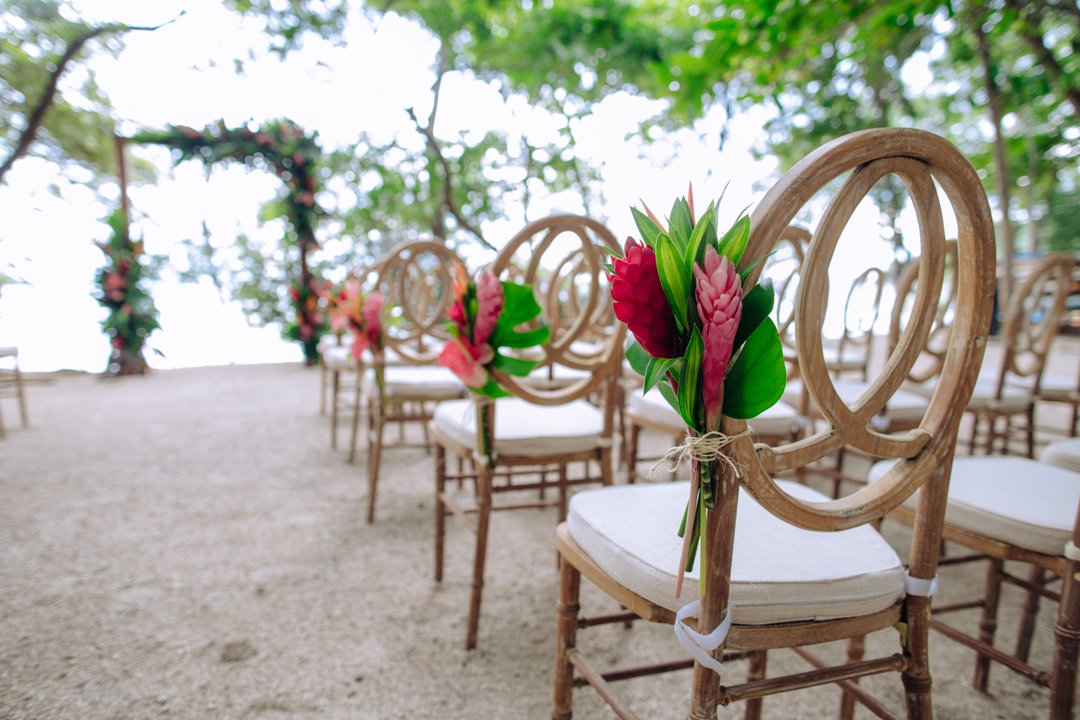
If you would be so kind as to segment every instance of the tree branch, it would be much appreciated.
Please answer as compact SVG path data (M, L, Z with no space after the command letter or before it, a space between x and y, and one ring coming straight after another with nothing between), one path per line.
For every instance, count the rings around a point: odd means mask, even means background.
M21 133L10 156L0 166L0 183L14 163L26 153L35 139L46 114L53 103L58 89L58 83L70 63L88 42L100 36L116 33L125 33L131 31L154 31L175 21L175 18L156 26L134 26L118 23L114 23L92 28L75 38L68 44L50 75L44 91L28 116L26 126Z
M1049 48L1045 45L1037 19L1032 17L1027 8L1016 0L1006 0L1006 5L1015 11L1020 18L1019 29L1020 34L1030 47L1055 82L1063 86L1065 96L1072 106L1075 115L1080 119L1080 89L1070 84L1062 67Z

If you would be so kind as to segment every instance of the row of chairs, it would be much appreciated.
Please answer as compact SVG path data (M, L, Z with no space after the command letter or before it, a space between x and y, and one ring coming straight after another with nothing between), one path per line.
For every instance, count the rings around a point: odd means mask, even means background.
M442 580L447 515L461 516L476 536L466 647L477 644L491 512L550 504L557 508L560 567L553 718L570 718L573 688L591 684L622 719L637 717L615 696L613 682L655 672L693 667L689 718L714 718L718 705L745 699L748 717L759 717L764 695L835 682L843 688L841 715L849 718L857 701L882 718L895 716L854 682L862 676L897 670L903 676L908 717L932 718L929 643L933 589L944 538L993 556L990 569L1002 578L1000 559L1023 559L1062 580L1062 591L1051 593L1042 577L1028 583L1042 597L1060 597L1054 671L1033 677L1051 688L1051 718L1072 717L1080 618L1078 524L1054 525L1039 547L1018 550L1009 538L997 537L983 518L969 527L956 520L956 502L1011 492L1044 495L1058 512L1080 505L1080 475L1058 483L1042 464L1026 486L1015 483L1017 470L999 464L1003 478L1014 480L984 493L976 463L1029 462L1013 458L954 458L961 418L980 393L979 371L988 336L995 272L993 229L985 194L971 165L948 143L925 132L888 129L852 134L821 147L792 169L764 198L752 215L749 258L769 255L806 202L843 177L811 240L804 243L790 326L793 370L800 384L797 401L757 420L752 440L743 421L724 418L724 432L738 438L728 449L738 471L718 469L722 492L708 518L702 557L709 558L684 597L673 596L679 544L674 532L688 493L685 482L613 484L617 407L625 405L627 478L634 481L640 428L675 429L655 422L658 405L647 396L620 403L624 327L613 319L600 246L619 249L609 231L588 218L561 215L531 224L504 246L491 269L533 286L552 336L537 352L539 378L495 377L514 397L493 402L481 397L434 398L398 392L412 404L410 414L394 411L393 369L424 367L444 338L440 325L452 300L450 272L400 246L372 274L397 314L388 326L386 349L368 361L387 373L382 392L367 385L369 510L372 520L386 421L407 417L423 419L435 449L435 578ZM888 174L901 177L920 220L921 258L910 270L910 298L897 302L886 362L877 376L851 388L834 379L821 344L830 262L853 207ZM578 643L578 630L633 618L670 623L695 647L693 661L662 662L652 667L601 671ZM852 494L833 500L805 485L775 477L806 472L842 449L894 462L876 469ZM765 678L769 649L796 647L813 669L787 677ZM582 574L613 598L623 610L596 617L582 616L579 595ZM873 526L887 516L912 522L907 567ZM897 627L898 652L870 660L862 658L864 635ZM848 640L847 662L829 667L804 647L834 640ZM947 195L957 219L958 239L950 246L945 240L937 187ZM715 663L737 658L749 660L745 683L724 683ZM990 645L993 621L984 616L979 658L1003 659ZM1004 416L1004 384L997 384L983 412ZM902 392L920 400L910 422L898 420ZM495 504L497 494L528 492L525 503ZM1006 352L1003 375L1022 366ZM603 486L569 495L570 489L585 482ZM437 242L426 250L454 260ZM921 376L926 394L909 391ZM1009 513L1007 501L985 512Z

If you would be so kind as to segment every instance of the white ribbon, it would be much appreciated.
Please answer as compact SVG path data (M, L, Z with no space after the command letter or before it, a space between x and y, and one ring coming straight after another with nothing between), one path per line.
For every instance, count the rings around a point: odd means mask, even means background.
M700 608L700 600L695 600L682 607L676 614L674 629L675 635L679 642L693 657L699 664L712 670L721 676L727 671L722 664L709 654L714 651L724 642L731 627L732 605L729 606L722 621L712 632L706 635L701 634L685 625L684 621L689 618L697 619Z
M1066 559L1073 561L1080 561L1080 549L1070 540L1065 545L1063 554Z
M905 593L909 595L923 597L933 597L936 593L938 589L938 578L936 575L930 579L919 578L911 576L907 570L905 570L905 579L904 583Z

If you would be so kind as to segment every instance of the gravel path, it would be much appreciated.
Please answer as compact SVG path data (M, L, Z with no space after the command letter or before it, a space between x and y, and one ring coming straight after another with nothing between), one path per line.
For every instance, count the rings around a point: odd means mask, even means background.
M447 579L440 587L432 581L431 457L420 450L387 450L376 524L363 523L364 471L329 449L328 420L318 415L318 372L290 364L160 371L146 377L108 380L73 373L37 377L28 389L31 428L11 427L0 447L0 718L45 720L52 718L548 718L557 581L549 511L496 514L478 651L463 650L472 536L454 525L449 533ZM1037 718L1046 715L1047 692L1003 670L994 669L991 698L969 688L972 654L936 636L934 661L939 718ZM582 643L614 663L681 655L668 627L602 628L583 633ZM624 688L643 718L683 718L689 674L629 682ZM833 716L837 690L824 688L766 700L768 718L813 718ZM590 691L577 692L579 718L613 718ZM902 708L897 681L872 679L896 709ZM1035 657L1047 658L1050 614L1043 612ZM771 670L805 669L790 653L773 653ZM599 611L612 609L594 589L585 587L582 602ZM870 639L871 650L893 651L891 631ZM976 575L953 575L945 590L979 583ZM902 544L905 531L887 524L888 534ZM1007 589L1005 604L1011 612L1019 596ZM1016 624L1006 615L1001 632L1007 638ZM741 717L741 709L726 709L720 717Z

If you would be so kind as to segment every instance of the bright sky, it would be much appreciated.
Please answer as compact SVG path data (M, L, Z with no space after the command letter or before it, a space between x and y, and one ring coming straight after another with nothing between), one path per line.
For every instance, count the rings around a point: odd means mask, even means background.
M360 18L350 24L345 48L314 40L284 61L259 51L238 75L232 61L241 50L264 43L255 22L243 21L212 0L154 1L84 0L76 4L87 20L157 24L186 11L175 23L152 33L131 33L119 58L98 57L89 66L124 120L124 132L179 123L199 127L223 118L228 125L286 117L319 134L323 149L352 142L360 131L419 143L404 110L413 105L422 116L430 105L431 64L437 47L423 29L390 14L374 28ZM106 313L92 297L94 275L104 258L92 242L108 236L102 220L111 209L99 204L91 191L58 177L46 163L23 159L0 188L0 266L28 283L5 286L0 303L0 345L19 345L23 370L45 371L65 368L101 372L110 348L98 324ZM776 162L754 160L749 149L759 138L765 110L733 118L723 153L717 150L723 115L716 111L691 129L649 146L628 135L657 105L625 94L608 99L573 130L587 161L603 169L605 205L601 217L620 238L633 232L629 207L642 199L660 213L693 182L699 204L716 197L731 178L721 215L729 219L754 202L777 176ZM201 239L204 221L217 244L227 244L241 232L273 242L281 235L278 227L259 227L258 207L278 191L277 179L238 167L218 167L209 173L192 161L173 168L165 149L145 148L137 152L160 168L156 185L132 187L131 198L148 253L168 255L179 269L187 265L178 240ZM279 328L251 328L236 305L220 298L210 282L182 283L168 267L152 289L163 327L150 338L148 362L158 368L300 360L299 347L281 340ZM553 133L552 121L515 103L508 106L493 89L469 77L453 74L444 84L437 130L442 137L494 129L526 133L535 141ZM868 265L886 266L892 259L887 245L878 241L876 209L864 202L838 252L853 258L845 278L836 278L840 288ZM555 194L530 209L533 219L548 211L581 211L578 199ZM510 237L523 223L520 211L483 231L496 244Z

